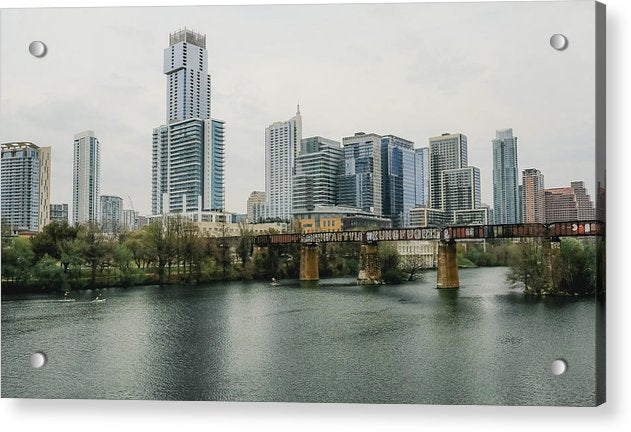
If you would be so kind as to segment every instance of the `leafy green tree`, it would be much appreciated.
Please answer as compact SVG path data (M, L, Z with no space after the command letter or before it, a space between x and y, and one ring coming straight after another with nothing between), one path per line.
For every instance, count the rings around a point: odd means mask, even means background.
M163 218L163 220L156 220L143 227L143 234L142 239L148 256L151 261L155 263L158 274L158 280L161 285L165 282L165 269L168 264L171 263L175 254L173 231L168 218Z
M563 238L560 244L560 265L561 275L559 283L559 290L564 293L585 295L594 293L596 286L596 253L595 246L592 242L586 241L582 241L572 238Z
M62 255L65 243L73 240L77 237L79 228L73 227L66 222L54 221L44 227L42 231L34 236L31 240L33 245L33 250L37 259L39 259L45 255L48 255L56 260L60 260Z
M529 294L541 295L548 283L551 276L548 266L544 262L544 251L542 245L537 242L530 242L521 245L519 252L518 252L507 276L508 281L512 283L523 283L525 292Z
M34 254L30 240L22 237L15 237L3 243L2 254L2 277L8 281L12 281L19 285L26 285L31 279L35 254ZM6 242L7 247L4 246Z
M84 242L85 246L83 251L84 255L84 259L90 270L90 286L94 288L96 285L96 274L99 267L102 268L109 258L110 247L97 224L89 223L80 228L78 235L79 238Z
M46 254L38 261L34 268L35 277L38 282L38 286L47 290L64 291L69 290L70 287L67 273L59 264L57 260Z
M239 240L237 246L237 253L240 259L243 266L249 261L252 248L253 240L253 235L252 231L248 228L246 223L241 222L239 225Z

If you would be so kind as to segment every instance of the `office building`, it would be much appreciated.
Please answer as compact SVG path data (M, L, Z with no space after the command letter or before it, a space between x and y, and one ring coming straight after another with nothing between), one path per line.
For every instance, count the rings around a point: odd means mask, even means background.
M537 169L532 168L523 170L522 175L522 189L521 198L523 202L523 223L545 223L546 216L545 213L545 196L544 175Z
M263 219L270 221L287 221L291 220L293 205L293 177L295 173L295 163L299 150L302 137L302 118L298 106L296 115L287 121L276 122L267 127L265 131L265 176L266 202L263 209Z
M264 191L254 191L250 193L250 194L247 200L247 222L252 223L256 222L260 216L260 206L255 216L255 204L261 204L265 203L266 195Z
M410 227L443 227L449 224L453 221L453 216L442 210L425 207L416 207L410 210Z
M380 216L382 215L382 174L381 151L381 136L372 133L368 134L359 131L354 136L343 138L343 165L338 186L338 204L344 206L355 207Z
M65 203L60 204L50 204L50 218L51 222L69 223L69 206Z
M152 137L152 213L156 215L167 213L206 211L223 211L225 204L225 122L211 118L210 78L208 74L208 55L206 49L205 36L186 29L170 34L169 46L164 52L164 72L167 78L167 123L154 129Z
M100 142L95 136L93 131L90 130L76 134L74 138L73 190L73 202L72 219L74 224L93 223L97 223L100 215L99 203L100 189Z
M479 208L481 203L480 178L480 172L478 168L474 167L464 167L462 168L445 170L441 171L441 197L442 209L448 213L460 210L470 210Z
M41 231L49 221L50 193L50 174L51 170L50 147L40 147L30 142L11 142L1 144L1 218L3 223L8 224L13 232L20 231L28 231L32 232Z
M571 182L570 187L550 188L545 190L545 205L546 223L562 222L584 220L593 220L595 216L595 212L593 204L590 197L587 193L582 181Z
M413 142L391 135L386 135L381 138L382 210L383 216L390 218L394 227L400 227L409 226L409 210L416 206L416 155Z
M430 207L434 209L440 209L445 210L442 199L443 195L441 183L441 173L446 170L459 169L467 166L468 162L467 147L467 137L463 134L459 133L453 134L445 133L440 136L429 138L429 144L430 166Z
M430 180L429 147L423 147L421 148L415 149L415 173L416 185L415 190L416 196L415 205L419 207L428 207L430 203L430 196L429 192L430 188Z
M338 182L342 158L342 150L339 142L316 136L302 139L298 156L296 157L295 172L293 179L293 213L313 210L317 206L333 206L337 204Z
M122 197L106 195L102 195L100 198L100 208L101 210L100 223L102 231L108 233L117 233L121 231L123 227L123 202Z

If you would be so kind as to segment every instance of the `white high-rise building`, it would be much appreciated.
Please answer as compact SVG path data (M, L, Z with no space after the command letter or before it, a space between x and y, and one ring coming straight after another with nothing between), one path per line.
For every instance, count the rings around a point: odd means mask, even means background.
M100 203L99 199L100 191L100 144L93 131L89 130L76 134L74 138L73 188L73 208L72 217L73 223L85 223L87 222L98 223L100 214Z
M223 211L225 202L224 170L225 124L222 120L211 119L211 96L210 77L208 73L208 56L206 48L206 36L184 28L169 35L169 47L164 50L164 73L167 78L167 123L153 129L152 144L152 214L179 213L209 211Z
M10 226L13 231L40 231L49 223L51 159L51 147L41 147L29 142L11 142L1 144L2 161L0 170L1 178L1 203L0 207L2 221Z
M263 218L267 220L275 219L290 220L292 215L293 177L295 170L295 161L299 150L302 137L302 120L298 106L296 115L288 121L276 122L267 127L265 133L265 159L266 169L265 174L266 200Z
M206 36L184 28L169 35L169 47L164 50L164 72L167 77L167 92L166 96L167 106L166 124L191 118L210 119L211 108L211 93L210 76L208 72L208 54L206 48Z

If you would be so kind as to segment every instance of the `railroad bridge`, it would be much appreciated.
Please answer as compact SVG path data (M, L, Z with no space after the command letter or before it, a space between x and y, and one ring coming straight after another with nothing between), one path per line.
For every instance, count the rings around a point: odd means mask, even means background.
M367 231L351 231L261 235L254 237L254 253L260 253L275 245L301 244L300 265L300 281L319 281L318 260L320 243L329 243L352 242L360 244L358 284L381 284L381 274L378 251L379 242L422 240L439 241L438 254L437 288L460 288L459 280L456 249L456 241L475 239L500 239L533 238L541 239L545 254L548 260L547 265L551 265L551 242L559 241L561 237L605 236L605 225L597 221L575 221L549 224L519 224L497 225L455 226L440 228L417 228L383 229Z

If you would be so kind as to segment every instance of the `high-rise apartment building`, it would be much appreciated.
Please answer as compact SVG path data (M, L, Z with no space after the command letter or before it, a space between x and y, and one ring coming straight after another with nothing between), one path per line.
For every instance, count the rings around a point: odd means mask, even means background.
M381 136L372 133L368 134L360 132L353 136L343 138L343 168L339 179L338 200L339 205L354 207L382 216L382 174L381 151Z
M167 109L166 123L182 121L190 118L211 119L211 89L210 76L208 72L208 54L206 48L206 36L192 31L185 28L170 34L169 39L169 47L164 50L164 73L167 77L167 91L166 95Z
M593 203L590 197L587 193L582 181L571 182L570 187L550 188L545 190L545 207L546 223L562 222L584 220L593 220L595 216L595 212Z
M111 233L118 233L123 227L123 199L117 196L103 195L100 198L100 204L101 212L100 221L102 232Z
M441 201L443 206L443 210L449 213L462 210L470 210L479 208L481 203L480 178L480 172L478 168L474 167L464 167L462 168L445 170L441 171Z
M386 135L381 138L382 214L391 219L394 227L410 226L409 212L416 204L416 156L413 142L393 135Z
M132 209L123 209L123 219L122 224L124 229L131 231L138 229L138 216L139 216L138 212Z
M333 206L337 204L338 181L343 153L339 142L317 136L301 140L299 152L295 162L295 173L293 179L293 213L314 210L315 206Z
M198 211L223 211L225 205L224 168L225 130L225 122L211 118L210 76L208 74L208 59L205 36L186 29L170 34L169 46L164 52L164 72L167 77L167 123L154 129L152 139L152 211L153 215Z
M296 115L289 120L280 122L276 122L267 127L265 131L265 176L266 202L264 206L264 220L282 220L287 221L291 220L293 206L292 202L293 196L293 177L295 173L295 163L299 150L302 137L302 118L298 106Z
M467 137L463 134L459 133L453 134L445 133L440 136L429 138L430 172L430 204L431 208L444 210L444 206L442 200L441 171L456 169L466 167L468 163L467 154Z
M50 218L51 222L69 223L69 206L65 203L59 204L50 204Z
M74 138L73 188L73 204L72 219L74 224L91 223L97 223L100 215L99 203L100 189L100 142L95 136L93 131L89 130L76 134Z
M50 147L41 147L29 142L11 142L1 144L1 216L2 222L7 224L15 231L40 231L49 222L50 190ZM48 214L43 214L44 210Z
M522 192L521 196L523 203L523 223L545 223L545 196L544 175L537 169L532 168L523 170L522 175Z
M509 129L496 130L496 138L492 140L493 154L493 184L494 212L495 222L498 224L509 224L520 223L519 194L517 144L517 137L513 137L513 130Z
M429 195L430 185L429 147L415 148L415 159L416 199L415 205L421 207L428 207L430 199Z

